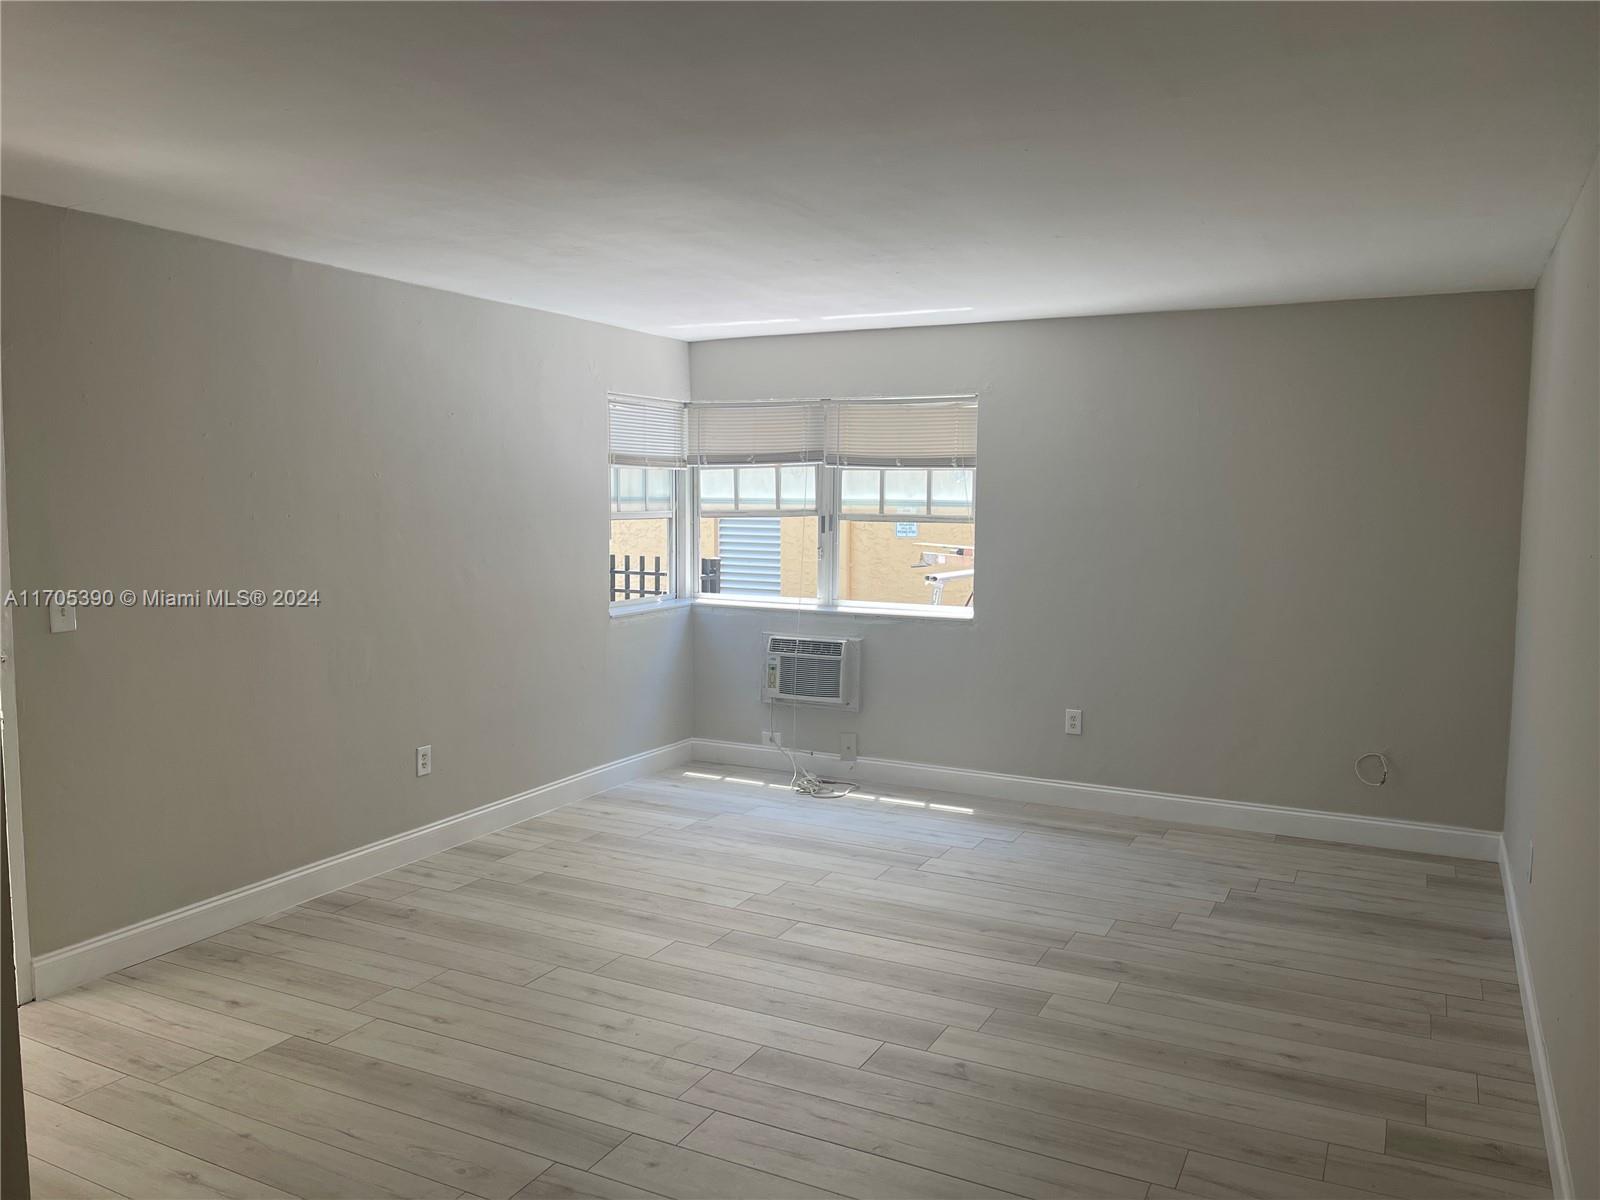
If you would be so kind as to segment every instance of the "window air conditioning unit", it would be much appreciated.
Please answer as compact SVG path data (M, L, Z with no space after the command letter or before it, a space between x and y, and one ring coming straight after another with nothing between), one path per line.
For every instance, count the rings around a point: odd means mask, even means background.
M860 638L811 638L767 634L762 696L764 700L829 706L854 711L859 710Z

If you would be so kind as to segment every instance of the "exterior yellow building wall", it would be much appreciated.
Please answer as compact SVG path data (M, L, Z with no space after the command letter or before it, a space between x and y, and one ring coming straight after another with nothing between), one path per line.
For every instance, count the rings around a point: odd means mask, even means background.
M669 531L670 521L660 518L632 520L614 520L610 522L610 554L616 557L618 570L622 568L625 556L631 556L636 569L640 555L644 556L652 570L654 557L660 555L662 570L670 572L671 566ZM664 589L670 588L670 576L661 582ZM608 597L610 580L608 576Z
M932 555L939 552L918 543L935 542L966 546L974 546L974 525L962 523L936 523L925 520L912 520L918 531L915 537L896 537L894 521L841 521L839 580L840 599L927 605L932 601L932 588L922 580L926 573L964 569L975 565L972 559L947 556L944 563L926 567L914 567L925 550ZM942 607L962 607L973 591L973 578L948 581L941 600Z
M914 566L925 549L932 555L939 552L918 543L929 542L974 546L974 525L917 520L917 536L896 537L894 522L845 521L841 523L840 595L842 599L925 605L931 603L933 589L922 581L925 573L963 569L975 565L973 560L948 555L944 563L926 567ZM818 533L816 517L786 517L781 524L781 572L783 596L815 598L818 594ZM667 522L660 520L612 521L610 548L620 561L624 555L661 556L664 570L670 561ZM701 517L699 523L699 554L706 558L718 557L717 518ZM950 580L944 591L940 606L963 607L973 592L973 579Z
M783 519L781 527L781 559L782 591L784 596L814 598L818 595L819 558L818 553L818 523L816 517L791 517Z

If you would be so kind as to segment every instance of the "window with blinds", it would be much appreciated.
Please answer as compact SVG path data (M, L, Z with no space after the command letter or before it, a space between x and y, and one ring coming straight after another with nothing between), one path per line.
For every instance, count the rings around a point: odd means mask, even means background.
M648 607L678 595L680 524L678 519L686 491L683 481L687 459L687 415L682 403L612 395L608 400L608 451L610 499L609 596L613 608Z
M817 401L691 405L689 421L690 460L699 465L778 464L822 463L826 439L825 407Z
M687 423L684 404L612 397L609 401L609 462L614 465L673 468L686 466Z
M826 461L841 466L970 468L976 466L977 403L972 398L946 401L867 402L843 402L828 406L830 434Z
M701 594L843 607L971 609L974 583L978 401L974 395L896 399L811 400L689 405L685 456L692 469Z
M905 400L823 400L691 405L688 426L688 460L699 465L811 463L836 465L881 466L973 467L976 459L977 401L970 397Z

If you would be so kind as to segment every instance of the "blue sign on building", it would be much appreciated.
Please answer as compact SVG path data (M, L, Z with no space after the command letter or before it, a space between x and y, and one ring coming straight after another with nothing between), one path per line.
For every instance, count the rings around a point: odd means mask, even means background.
M895 522L895 536L898 538L911 538L917 536L919 527L917 522Z

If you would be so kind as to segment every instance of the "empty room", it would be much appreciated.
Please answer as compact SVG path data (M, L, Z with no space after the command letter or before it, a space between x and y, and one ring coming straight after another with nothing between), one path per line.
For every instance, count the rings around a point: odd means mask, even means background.
M0 1L0 791L4 804L0 1106L5 1200L630 1200L1180 1200L1600 1200L1600 3L42 2Z

